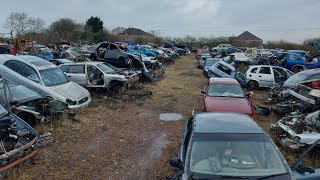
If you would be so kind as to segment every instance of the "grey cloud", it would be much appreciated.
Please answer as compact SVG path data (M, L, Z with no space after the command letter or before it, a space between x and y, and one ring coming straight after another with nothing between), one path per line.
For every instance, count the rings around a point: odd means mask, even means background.
M105 27L111 29L118 26L142 28L147 31L154 30L160 30L160 34L166 36L184 36L188 34L196 36L224 36L237 35L246 30L248 30L266 40L274 40L285 39L295 41L302 40L311 37L315 37L319 35L319 29L310 29L320 27L317 23L318 13L320 6L320 1L316 0L214 0L153 0L63 0L48 1L38 0L11 0L10 3L2 3L0 25L11 12L18 11L25 12L31 16L44 18L47 25L62 17L66 17L74 19L79 22L83 22L91 16L99 16L104 22ZM6 31L1 26L0 31Z

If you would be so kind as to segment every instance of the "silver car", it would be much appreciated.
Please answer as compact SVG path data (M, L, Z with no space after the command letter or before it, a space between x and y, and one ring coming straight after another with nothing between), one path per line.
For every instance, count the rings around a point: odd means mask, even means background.
M59 67L67 76L70 80L84 87L97 88L104 88L109 89L121 87L129 87L140 79L137 73L128 71L122 73L127 75L122 75L118 74L120 70L107 63L95 61L88 62L66 63L59 66Z
M64 73L55 65L43 59L33 56L24 55L22 56L0 55L0 63L16 72L26 78L44 87L50 91L54 92L60 96L52 96L68 104L68 109L76 109L87 106L91 101L91 97L89 92L84 88L77 84L73 82L68 80Z

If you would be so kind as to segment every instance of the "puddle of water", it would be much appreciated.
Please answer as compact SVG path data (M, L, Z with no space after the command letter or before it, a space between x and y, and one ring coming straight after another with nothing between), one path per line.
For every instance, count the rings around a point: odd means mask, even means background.
M165 121L174 121L181 120L183 118L181 114L175 113L162 113L164 114L160 114L159 119Z

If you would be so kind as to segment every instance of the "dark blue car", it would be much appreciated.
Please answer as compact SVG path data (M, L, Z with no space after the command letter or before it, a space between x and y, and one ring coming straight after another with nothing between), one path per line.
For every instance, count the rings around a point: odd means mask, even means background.
M180 149L178 157L169 159L170 165L177 168L177 173L169 179L175 180L204 179L251 179L284 180L305 179L319 179L320 175L317 170L303 165L303 158L307 151L297 161L291 169L283 156L272 140L260 126L252 119L245 115L236 113L201 113L193 116L187 121L183 129Z

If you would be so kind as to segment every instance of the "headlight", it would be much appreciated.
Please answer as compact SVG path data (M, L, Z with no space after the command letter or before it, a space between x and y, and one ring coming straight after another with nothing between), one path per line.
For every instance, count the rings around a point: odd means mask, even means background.
M297 136L293 136L292 139L295 143L299 143L301 139L301 138Z

